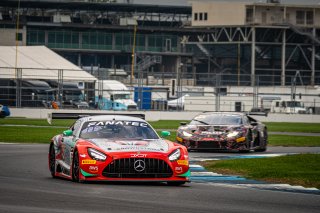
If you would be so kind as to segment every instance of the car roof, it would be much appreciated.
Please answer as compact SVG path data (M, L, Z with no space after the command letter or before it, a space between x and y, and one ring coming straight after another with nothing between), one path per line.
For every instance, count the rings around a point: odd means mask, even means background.
M131 121L146 122L146 121L140 118L139 118L132 116L115 115L97 115L93 116L89 116L81 118L84 122L87 121L95 121L112 120L116 120L127 121Z
M198 115L215 115L213 114L222 115L237 115L242 116L246 114L242 112L204 112Z

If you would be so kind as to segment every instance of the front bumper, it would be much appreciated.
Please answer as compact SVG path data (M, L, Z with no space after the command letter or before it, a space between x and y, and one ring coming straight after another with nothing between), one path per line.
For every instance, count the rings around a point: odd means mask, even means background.
M122 156L116 156L108 157L106 161L88 161L92 164L81 164L80 167L80 179L83 181L152 181L165 182L172 181L189 181L190 172L188 160L181 159L173 162L169 161L167 157L162 155L146 157L130 157L130 155L126 155ZM85 159L81 159L81 162L86 162Z
M225 139L213 138L207 139L209 138L203 138L194 140L192 139L188 139L177 137L177 142L187 147L187 149L191 150L192 149L203 149L224 150L241 150L246 148L246 138L244 137Z

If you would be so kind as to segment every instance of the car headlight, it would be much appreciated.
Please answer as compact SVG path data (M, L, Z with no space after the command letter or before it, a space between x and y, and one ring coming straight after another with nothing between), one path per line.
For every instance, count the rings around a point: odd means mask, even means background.
M171 161L175 161L179 159L181 155L181 153L180 149L177 149L173 151L169 156L169 160Z
M95 160L101 161L105 161L107 157L106 155L101 152L97 150L92 148L88 148L88 153L91 158Z
M227 137L234 137L238 136L239 132L238 131L234 131L229 133L228 133Z
M185 131L183 131L182 134L186 137L191 137L193 135Z

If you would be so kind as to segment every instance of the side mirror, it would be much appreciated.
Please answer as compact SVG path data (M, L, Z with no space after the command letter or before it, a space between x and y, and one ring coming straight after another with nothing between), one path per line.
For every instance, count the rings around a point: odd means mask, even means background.
M182 126L184 126L188 123L184 122L180 122L181 127Z
M170 132L168 131L161 131L161 137L166 137L170 136Z
M73 135L73 131L71 130L65 130L63 133L64 136L72 136Z

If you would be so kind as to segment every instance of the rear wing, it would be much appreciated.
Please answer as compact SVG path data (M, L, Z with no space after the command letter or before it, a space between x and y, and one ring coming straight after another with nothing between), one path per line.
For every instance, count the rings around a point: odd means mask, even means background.
M250 112L246 114L251 116L252 115L259 116L263 116L267 117L268 116L268 112Z
M53 118L54 119L78 119L82 117L92 116L101 115L113 115L130 116L140 118L145 120L145 114L139 114L121 113L67 113L51 112L53 113L48 113L47 117L47 121L51 126Z
M228 112L233 113L243 113L247 115L252 115L261 116L265 116L267 117L269 112L267 111L253 111L255 112L251 111L236 112L234 111L204 111L201 113L206 113L213 112L217 113L221 112L224 113Z

